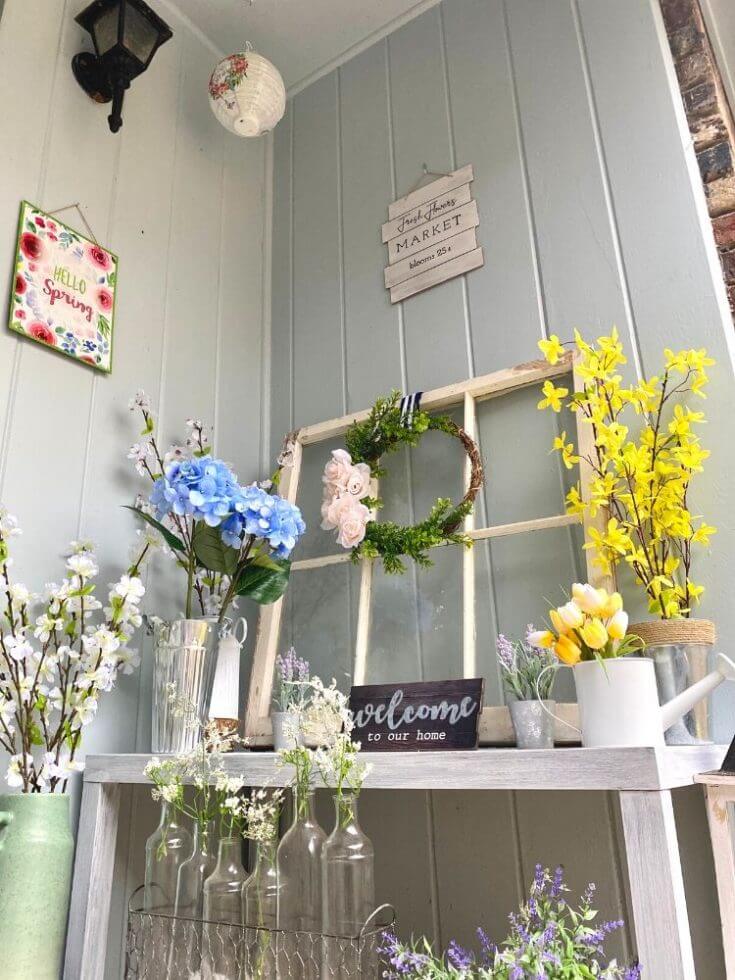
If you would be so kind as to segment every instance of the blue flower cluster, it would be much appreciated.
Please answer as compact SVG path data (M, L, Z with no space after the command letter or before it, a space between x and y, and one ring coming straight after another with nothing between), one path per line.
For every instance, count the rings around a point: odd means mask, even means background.
M267 540L276 557L287 558L306 529L299 508L279 496L270 494L256 484L241 487L236 477L223 461L206 456L173 462L167 468L164 475L155 482L150 499L159 520L168 514L202 520L212 527L221 527L222 540L229 546L239 548L245 534Z
M238 547L243 534L267 540L274 553L282 559L289 556L299 538L305 532L305 523L302 518L299 508L277 495L270 494L255 484L244 487L240 487L240 495L234 506L234 511L223 524L222 535L224 542Z

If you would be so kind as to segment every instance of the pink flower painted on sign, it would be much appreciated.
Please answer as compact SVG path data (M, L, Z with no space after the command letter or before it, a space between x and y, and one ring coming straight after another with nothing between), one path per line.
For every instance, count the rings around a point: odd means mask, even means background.
M108 312L113 309L114 301L113 295L109 289L102 287L97 290L96 295L97 307L104 312Z
M21 234L20 243L20 250L27 259L32 260L40 260L43 255L43 245L40 238L35 234L31 232L25 232Z
M117 257L101 245L86 238L69 226L55 220L30 204L22 202L14 274L13 302L10 308L10 329L76 359L105 371L111 368L111 348L117 276Z
M27 331L30 336L48 345L55 346L56 340L54 333L46 324L39 322L35 322L30 324Z
M103 271L108 271L111 267L111 255L97 244L88 244L85 249L86 254L92 264Z

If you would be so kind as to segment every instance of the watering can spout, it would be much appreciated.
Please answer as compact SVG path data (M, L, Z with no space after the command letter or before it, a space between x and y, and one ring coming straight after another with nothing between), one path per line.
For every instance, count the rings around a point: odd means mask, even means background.
M735 664L727 657L721 653L716 656L715 669L661 707L661 722L663 731L667 730L696 704L708 695L726 679L735 680Z

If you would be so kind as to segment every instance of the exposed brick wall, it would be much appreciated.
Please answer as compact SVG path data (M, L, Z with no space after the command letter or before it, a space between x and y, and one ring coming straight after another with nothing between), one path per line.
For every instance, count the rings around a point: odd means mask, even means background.
M735 319L735 125L706 29L699 0L660 0L670 46L674 60L685 109L699 165L731 307Z

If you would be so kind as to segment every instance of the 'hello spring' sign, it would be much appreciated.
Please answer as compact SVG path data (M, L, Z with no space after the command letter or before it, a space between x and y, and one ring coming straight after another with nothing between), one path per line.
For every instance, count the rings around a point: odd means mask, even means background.
M118 260L114 254L28 202L21 203L13 282L10 296L9 327L13 331L105 372L110 372Z

